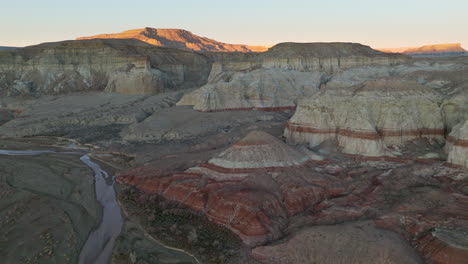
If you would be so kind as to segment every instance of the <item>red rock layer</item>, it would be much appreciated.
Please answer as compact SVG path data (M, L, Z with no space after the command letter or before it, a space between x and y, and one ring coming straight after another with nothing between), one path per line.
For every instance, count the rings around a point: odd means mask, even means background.
M435 264L459 264L468 263L468 250L464 249L457 248L450 245L433 236L432 234L428 234L422 238L418 242L420 251L424 253L426 258L430 258Z
M296 123L289 122L285 125L287 129L292 132L297 132L315 134L335 134L348 137L363 139L373 140L377 140L383 137L400 136L419 136L440 135L444 135L445 133L444 129L432 129L424 128L412 130L400 130L382 129L378 129L377 132L373 131L359 131L348 129L319 129L310 127L306 127Z
M447 141L451 143L452 145L457 146L464 147L468 147L468 140L464 140L456 138L452 136L448 136L447 139Z
M345 191L337 179L331 177L324 179L317 178L298 184L293 184L287 181L279 183L265 174L268 170L256 170L243 180L233 181L217 181L207 178L200 174L194 173L180 173L169 176L162 176L146 171L142 175L141 171L132 170L116 178L119 183L134 186L143 191L148 193L161 195L168 200L176 201L196 212L203 213L213 222L226 226L240 237L248 245L257 245L278 237L282 235L282 231L286 226L288 217L301 213L327 198L341 195ZM283 168L280 173L284 175L288 175L293 178L297 177L296 172L300 168ZM271 190L263 188L265 184L278 187Z
M274 172L275 171L289 170L300 167L307 166L311 164L324 164L328 162L329 161L320 160L316 161L310 160L311 161L307 161L304 165L292 167L273 167L251 168L227 168L219 166L214 164L209 163L205 163L198 165L201 167L207 168L213 171L221 173L230 174L239 174L250 173L258 171Z
M461 228L468 231L468 197L455 194L451 196L451 202L447 206L436 208L419 208L412 204L405 204L398 207L397 212L389 215L380 217L375 221L377 226L381 228L390 229L400 234L412 243L419 253L431 263L442 264L462 264L467 263L468 257L468 249L465 244L465 248L459 247L451 243L443 241L433 234L433 230L440 227L446 227L450 229ZM465 243L468 242L467 237Z

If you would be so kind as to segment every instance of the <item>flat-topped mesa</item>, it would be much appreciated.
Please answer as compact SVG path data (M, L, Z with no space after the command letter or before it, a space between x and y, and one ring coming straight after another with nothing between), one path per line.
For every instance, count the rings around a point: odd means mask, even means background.
M397 48L377 49L384 52L401 53L413 55L424 54L431 54L444 53L448 54L453 53L463 53L467 52L461 45L460 43L450 43L446 44L442 44L426 45L419 47Z
M311 157L297 151L278 139L267 133L260 131L252 131L244 138L214 158L210 159L206 164L202 164L200 167L191 168L186 172L195 173L202 173L219 180L245 177L245 173L249 173L260 170L270 171L285 168L298 166L302 165L311 160Z
M448 153L448 163L457 166L468 168L468 119L464 122L462 122L454 127L451 132L447 138L446 150Z
M77 38L77 40L90 39L137 39L152 45L164 47L168 47L188 50L201 51L228 52L261 52L267 50L267 48L262 46L251 46L239 44L230 44L219 42L215 40L193 34L192 32L181 29L160 29L147 27L142 29L135 29L113 34L103 34L87 37L83 37Z
M400 145L410 140L421 137L428 138L443 142L444 138L444 122L439 105L441 98L437 93L412 81L385 80L383 81L369 81L351 88L327 89L309 99L303 100L299 105L294 115L288 123L284 133L288 140L292 142L308 143L312 145L317 145L327 140L337 140L339 146L343 147L345 153L369 156L379 156L392 155L387 150L388 145Z
M205 111L244 110L255 109L271 111L290 109L294 109L298 100L312 95L318 92L319 87L329 78L330 74L353 67L376 65L391 65L408 61L408 57L400 54L389 54L377 51L361 44L347 43L283 43L272 47L268 51L249 58L244 61L223 61L214 63L208 79L208 84L186 95L179 101L178 105L193 105L196 110Z
M34 94L34 95L67 93L71 92L97 90L135 94L153 94L174 89L178 89L199 86L206 83L211 64L205 56L188 51L166 48L156 47L134 39L96 39L92 40L67 41L42 44L13 50L0 52L0 94L9 95Z
M409 58L403 55L386 53L375 50L367 46L357 43L337 43L281 43L276 45L260 55L262 59L262 66L265 68L276 68L289 69L301 71L318 71L332 73L341 70L359 66L378 65L392 65L409 61Z

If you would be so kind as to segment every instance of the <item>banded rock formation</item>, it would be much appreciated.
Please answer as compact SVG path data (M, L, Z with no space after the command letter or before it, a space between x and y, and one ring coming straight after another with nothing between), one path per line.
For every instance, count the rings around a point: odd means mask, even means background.
M230 44L219 42L215 40L198 36L188 31L180 29L160 29L145 27L147 28L130 30L119 33L111 34L103 34L87 37L83 37L77 38L77 40L92 39L137 39L152 45L166 47L198 51L230 52L261 52L266 50L268 48L261 46L251 46L239 44Z
M463 167L468 168L468 120L461 123L454 127L452 131L447 138L446 149L448 153L448 163L459 166Z
M168 176L159 175L148 168L139 168L126 172L118 177L119 182L135 186L145 192L158 194L171 201L176 201L196 212L202 213L214 222L225 226L236 234L249 246L257 245L281 236L287 224L287 219L302 212L327 198L336 196L344 191L340 181L332 176L308 172L306 168L313 162L312 157L295 150L272 136L263 132L251 132L249 135L206 163L183 172Z
M104 90L129 93L148 93L153 94L165 90L188 88L205 84L207 79L211 63L207 57L192 52L174 49L156 47L137 40L91 40L69 41L42 44L13 50L0 52L0 95L33 95L66 93L81 91Z
M409 59L402 55L388 54L374 50L364 45L352 43L281 43L269 49L268 51L242 61L227 62L223 61L214 63L208 80L208 84L188 94L182 98L178 105L193 105L195 109L203 111L242 110L251 109L278 110L291 109L296 106L297 100L317 93L319 87L326 82L330 75L342 70L360 66L381 65L392 65L405 62Z
M370 81L347 89L327 89L312 97L301 102L295 114L289 121L285 130L285 135L289 141L317 145L327 140L336 140L345 153L369 156L377 156L392 155L387 146L392 145L400 145L410 140L421 137L433 139L440 142L444 142L444 121L439 106L442 98L435 92L414 82L395 80L388 80L384 81Z

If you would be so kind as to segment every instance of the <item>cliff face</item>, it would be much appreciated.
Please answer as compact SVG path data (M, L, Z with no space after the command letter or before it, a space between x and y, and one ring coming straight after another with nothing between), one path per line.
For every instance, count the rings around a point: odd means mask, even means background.
M130 30L119 33L111 34L103 34L87 37L78 38L77 40L90 39L137 39L152 45L164 47L168 47L188 50L201 51L228 52L261 52L267 50L267 48L262 46L251 46L239 44L229 44L220 42L204 37L198 36L188 31L180 29L158 29L145 27L147 28Z
M206 83L210 64L205 56L182 50L155 47L137 40L84 40L80 41L68 41L53 43L47 43L10 51L0 52L0 93L4 95L10 95L31 94L35 95L74 92L72 91L106 90L115 92L149 94L167 90L198 86Z
M208 84L182 98L178 105L193 105L195 109L203 111L241 110L250 109L278 110L295 108L298 99L310 96L316 93L321 85L325 83L332 75L340 71L361 66L387 66L405 62L409 60L406 56L394 54L388 54L373 50L367 46L351 43L282 43L273 47L266 52L242 60L230 61L218 61L214 63L208 80Z
M291 142L310 143L313 147L327 140L336 140L345 153L369 156L376 156L393 155L387 146L400 145L410 140L421 137L434 139L443 142L444 138L444 122L439 105L442 99L437 93L414 82L394 80L387 81L370 81L347 89L329 89L301 102L296 112L287 125L285 135Z

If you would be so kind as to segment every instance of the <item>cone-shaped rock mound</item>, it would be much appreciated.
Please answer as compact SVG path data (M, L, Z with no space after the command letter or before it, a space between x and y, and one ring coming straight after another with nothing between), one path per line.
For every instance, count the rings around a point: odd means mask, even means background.
M208 164L216 167L223 168L226 172L247 169L262 169L297 166L303 164L309 160L309 157L293 149L283 142L271 135L261 131L254 131L249 133L246 137L239 141L223 152L217 157L209 160Z

